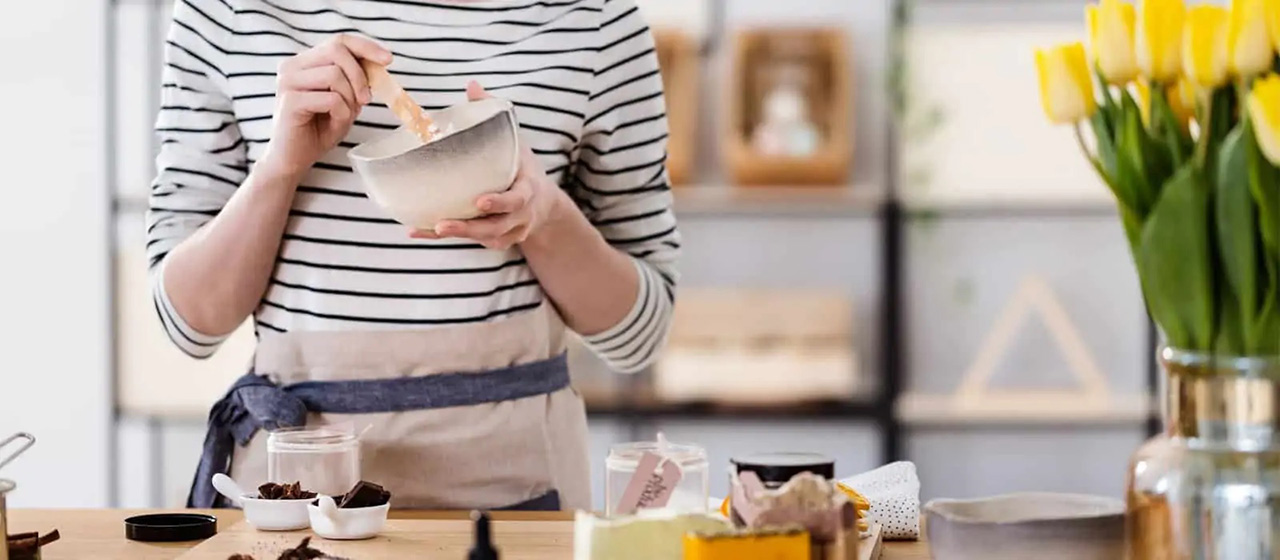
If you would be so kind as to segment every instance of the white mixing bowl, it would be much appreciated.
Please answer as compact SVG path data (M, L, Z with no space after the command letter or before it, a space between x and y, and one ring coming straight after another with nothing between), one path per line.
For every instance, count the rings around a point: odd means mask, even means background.
M360 175L371 198L398 222L420 230L431 230L441 220L462 220L474 218L481 214L474 202L480 195L507 190L515 178L519 155L518 127L510 101L491 98L462 104L429 114L440 130L452 132L425 145L409 127L401 127L388 134L355 147L348 152L355 171Z

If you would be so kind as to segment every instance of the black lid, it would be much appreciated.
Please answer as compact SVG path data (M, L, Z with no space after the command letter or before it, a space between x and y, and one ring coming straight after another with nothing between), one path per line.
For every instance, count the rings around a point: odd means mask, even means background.
M176 542L202 540L214 536L217 531L215 517L210 515L183 513L161 513L135 516L125 519L125 532L128 539L137 541L154 542Z
M471 516L474 522L474 541L473 546L469 553L468 560L499 560L498 552L493 546L491 540L490 521L488 515L482 512L472 512Z
M764 483L785 483L801 472L809 472L829 480L835 478L834 460L822 454L801 452L776 452L755 454L732 459L736 472L750 471L756 473Z

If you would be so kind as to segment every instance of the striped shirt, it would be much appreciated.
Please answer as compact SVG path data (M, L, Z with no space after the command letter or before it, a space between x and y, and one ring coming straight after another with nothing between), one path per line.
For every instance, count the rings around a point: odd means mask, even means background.
M194 357L208 357L225 338L196 331L176 312L163 287L165 256L220 211L267 148L274 106L276 70L281 61L338 33L357 33L378 41L396 55L390 70L420 104L431 111L464 101L466 81L473 80L514 103L523 141L534 151L552 181L560 185L611 245L632 257L641 278L637 301L618 325L583 340L616 371L636 371L650 363L665 339L674 301L680 245L664 163L667 133L663 92L652 35L632 0L480 0L468 2L393 0L178 0L164 49L162 104L156 124L160 145L147 222L147 247L155 305L173 343ZM492 251L467 240L417 240L369 199L346 154L349 149L400 125L385 105L373 103L363 109L347 137L316 163L298 186L272 276L254 316L255 332L417 329L503 319L549 302L518 248Z

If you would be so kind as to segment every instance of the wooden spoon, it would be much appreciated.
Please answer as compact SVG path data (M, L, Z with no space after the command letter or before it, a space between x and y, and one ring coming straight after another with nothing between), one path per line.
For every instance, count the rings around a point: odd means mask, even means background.
M368 60L361 59L361 64L366 75L374 99L387 105L396 117L418 135L424 143L429 142L435 138L438 129L426 113L388 72L387 67Z

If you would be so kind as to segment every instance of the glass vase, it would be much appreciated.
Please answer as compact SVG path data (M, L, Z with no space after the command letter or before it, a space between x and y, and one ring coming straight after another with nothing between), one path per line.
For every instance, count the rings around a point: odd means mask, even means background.
M1126 533L1130 560L1271 560L1280 558L1280 407L1280 357L1246 357L1213 355L1166 348L1159 355L1166 375L1162 410L1163 432L1142 445L1131 458L1126 490L1128 506Z

